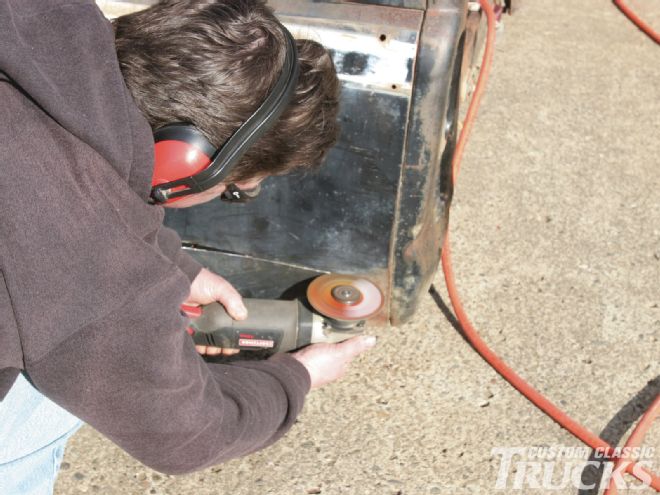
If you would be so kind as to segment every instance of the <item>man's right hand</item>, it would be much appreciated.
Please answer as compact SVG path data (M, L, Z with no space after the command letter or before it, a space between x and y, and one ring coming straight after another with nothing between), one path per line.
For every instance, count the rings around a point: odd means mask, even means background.
M376 343L376 336L358 336L336 344L313 344L293 353L292 356L304 365L308 371L311 379L311 388L317 388L336 380L342 377L346 371L348 364L356 357L362 353L374 347Z

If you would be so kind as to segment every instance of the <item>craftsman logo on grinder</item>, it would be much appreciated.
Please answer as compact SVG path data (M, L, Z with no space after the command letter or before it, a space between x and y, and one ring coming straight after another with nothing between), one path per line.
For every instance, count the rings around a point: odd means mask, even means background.
M255 339L251 338L249 339L241 338L238 342L239 346L246 346L255 347L270 348L274 347L274 341L270 340Z

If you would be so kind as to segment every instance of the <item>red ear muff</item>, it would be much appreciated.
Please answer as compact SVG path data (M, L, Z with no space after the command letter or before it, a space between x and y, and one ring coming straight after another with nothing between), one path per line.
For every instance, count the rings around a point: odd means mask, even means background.
M200 172L210 164L211 160L211 156L206 155L203 151L190 144L181 141L167 140L155 144L155 156L154 173L152 182L152 186L158 185L177 180L183 177L191 176Z
M154 152L154 169L152 181L152 188L165 184L173 183L182 179L192 177L206 169L210 165L216 150L200 131L191 124L177 123L165 126L157 130L154 134L155 147ZM170 193L187 190L188 186L182 184L171 189ZM170 203L182 198L174 197L165 201Z
M193 145L185 142L172 140L168 140L155 143L155 149L154 172L152 180L152 187L175 181L182 178L192 176L204 170L211 162L211 156L207 156L203 151ZM172 189L172 193L181 190L185 190L186 186L182 185ZM167 200L168 204L183 198L182 197L177 197Z
M180 141L168 140L156 143L155 149L154 172L152 182L152 187L178 180L184 177L192 176L204 170L211 162L211 156L206 155L203 151L193 145ZM185 189L184 185L174 188L172 192ZM182 198L171 198L168 202L172 202Z

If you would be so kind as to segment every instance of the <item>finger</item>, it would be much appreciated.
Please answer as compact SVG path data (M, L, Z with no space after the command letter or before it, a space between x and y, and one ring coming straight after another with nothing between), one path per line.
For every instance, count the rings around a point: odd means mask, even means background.
M207 346L206 354L209 356L215 356L219 355L223 353L223 349L221 348L209 346L208 348Z
M214 292L213 297L224 306L228 313L233 319L240 320L247 318L248 313L241 296L235 288L227 281L218 275L218 279L214 286Z
M222 354L226 356L230 356L238 354L241 351L238 349L222 349Z
M347 355L352 358L372 348L376 345L377 339L374 335L363 335L361 336L354 337L338 344Z
M202 355L205 355L207 350L207 346L199 345L195 345L195 348L198 353Z

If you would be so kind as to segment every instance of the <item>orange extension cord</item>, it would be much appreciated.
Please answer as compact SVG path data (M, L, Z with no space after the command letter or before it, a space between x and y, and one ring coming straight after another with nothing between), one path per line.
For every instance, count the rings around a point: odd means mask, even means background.
M640 447L644 437L650 428L653 422L657 417L660 412L660 396L659 394L637 425L626 442L623 450L624 454L615 462L614 472L621 472L626 463L631 461L626 453L633 450L626 450ZM615 478L611 478L609 485L604 495L618 495L618 490L615 482Z
M625 472L631 474L660 492L660 477L643 468L633 460L617 454L613 447L578 423L561 410L519 376L488 347L471 324L460 300L455 283L451 260L449 233L448 231L442 250L442 264L448 294L456 316L466 338L483 359L525 397L557 423L591 448L600 452L606 457L617 462L626 463ZM495 15L488 0L480 0L481 6L487 17L488 26L486 44L482 65L473 96L465 118L464 124L458 140L452 165L452 181L455 185L460 168L460 163L467 139L473 124L492 62L495 31ZM660 412L660 397L659 395L642 418L628 440L629 446L639 445L644 435ZM614 495L616 488L610 482L609 495Z
M645 22L641 18L637 16L631 8L622 0L613 0L613 3L642 31L646 34L653 40L660 45L660 34L654 30Z

